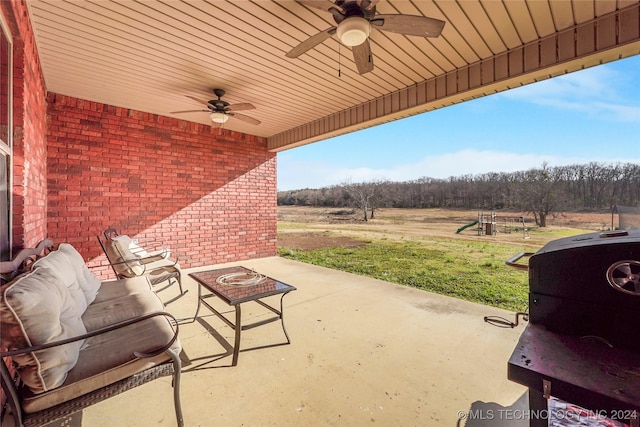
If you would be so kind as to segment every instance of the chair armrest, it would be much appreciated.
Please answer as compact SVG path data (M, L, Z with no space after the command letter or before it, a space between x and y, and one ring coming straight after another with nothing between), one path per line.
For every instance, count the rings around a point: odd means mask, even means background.
M161 245L151 246L146 244L138 249L130 249L131 253L136 256L141 264L145 264L163 259L166 260L173 261L173 265L178 264L179 252L171 249L167 242L163 240Z
M168 267L172 267L178 264L178 259L170 259L164 258L158 259L158 256L147 256L147 257L131 259L111 263L112 266L115 266L123 264L127 265L132 272L134 267L142 267L143 271L138 275L143 275L150 272L163 269ZM161 260L166 260L171 262L164 265L155 267L149 265L149 264Z
M148 257L160 256L167 257L171 252L170 248L167 245L164 244L160 245L146 246L142 247L138 246L129 248L130 252L137 257L145 258Z
M178 323L176 318L168 312L155 312L123 321L77 336L44 344L17 349L9 350L0 352L0 357L6 357L33 352L59 346L68 344L77 341L89 338L129 326L154 317L163 316L170 318L170 323L174 328L174 334L168 343L160 348L152 350L146 353L135 351L133 353L136 358L143 358L154 357L168 350L175 342L178 336Z
M166 258L170 256L171 252L170 246L168 244L165 240L159 241L155 240L145 241L139 241L138 239L134 239L129 247L130 252L134 255L138 257L161 256Z
M10 261L0 261L0 284L7 283L21 273L29 270L33 262L51 252L54 246L53 241L46 239L38 243L37 248L26 248L17 253L14 259Z
M135 260L144 265L145 264L157 261L164 260L173 261L171 255L172 251L167 248L163 248L163 249L155 251L148 251L144 249L138 252L134 251L130 252L137 258ZM144 255L140 255L138 254L144 252Z

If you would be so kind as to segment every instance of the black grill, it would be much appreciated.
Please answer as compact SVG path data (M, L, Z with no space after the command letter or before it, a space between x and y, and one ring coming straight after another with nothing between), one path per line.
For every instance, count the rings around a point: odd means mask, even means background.
M550 242L530 257L528 266L529 276L529 323L523 332L508 364L508 379L529 387L529 409L538 413L548 414L548 399L552 396L628 424L632 427L640 427L640 229L624 231L591 233ZM530 426L548 427L551 418L531 416ZM512 261L524 255L519 254L507 263L513 265Z
M597 339L614 347L640 351L640 230L636 229L622 232L592 233L553 241L534 254L529 261L529 323L543 326L550 331L587 338Z

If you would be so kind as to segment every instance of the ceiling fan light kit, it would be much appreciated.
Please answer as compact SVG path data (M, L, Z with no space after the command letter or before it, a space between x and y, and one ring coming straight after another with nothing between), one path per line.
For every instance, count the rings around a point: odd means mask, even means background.
M229 116L223 112L214 112L210 114L210 119L215 123L219 124L223 124L227 122L229 118Z
M337 27L337 35L342 44L350 47L361 45L369 37L370 31L370 22L361 17L350 17L342 21Z

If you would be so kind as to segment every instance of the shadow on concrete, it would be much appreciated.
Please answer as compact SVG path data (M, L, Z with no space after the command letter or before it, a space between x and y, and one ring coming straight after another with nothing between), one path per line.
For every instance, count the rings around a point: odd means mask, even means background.
M473 402L470 409L466 413L460 412L457 427L529 427L529 421L528 392L525 392L516 402L507 407L501 405L493 402L485 402L479 401Z

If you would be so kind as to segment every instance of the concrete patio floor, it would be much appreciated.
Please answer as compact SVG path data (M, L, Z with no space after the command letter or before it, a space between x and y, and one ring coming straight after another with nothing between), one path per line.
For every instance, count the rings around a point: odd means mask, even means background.
M507 380L507 362L524 327L501 328L484 323L483 316L498 315L513 319L512 313L373 279L275 257L214 266L243 265L297 287L284 300L285 324L292 342L285 346L286 340L278 321L243 332L238 366L231 367L231 345L234 331L203 307L197 321L180 325L180 338L183 346L182 405L186 426L357 426L368 424L384 426L523 426L528 424L513 415L527 408L527 389ZM77 421L81 426L175 426L170 378L162 378L85 409ZM187 276L185 280L188 293L167 305L167 310L179 318L193 317L197 302L197 284ZM273 315L257 304L248 303L243 306L243 323ZM164 301L169 301L177 295L177 286L159 292ZM233 309L218 300L216 306L232 315ZM477 419L466 420L470 410ZM188 269L185 273L212 268ZM270 301L277 306L277 296Z

